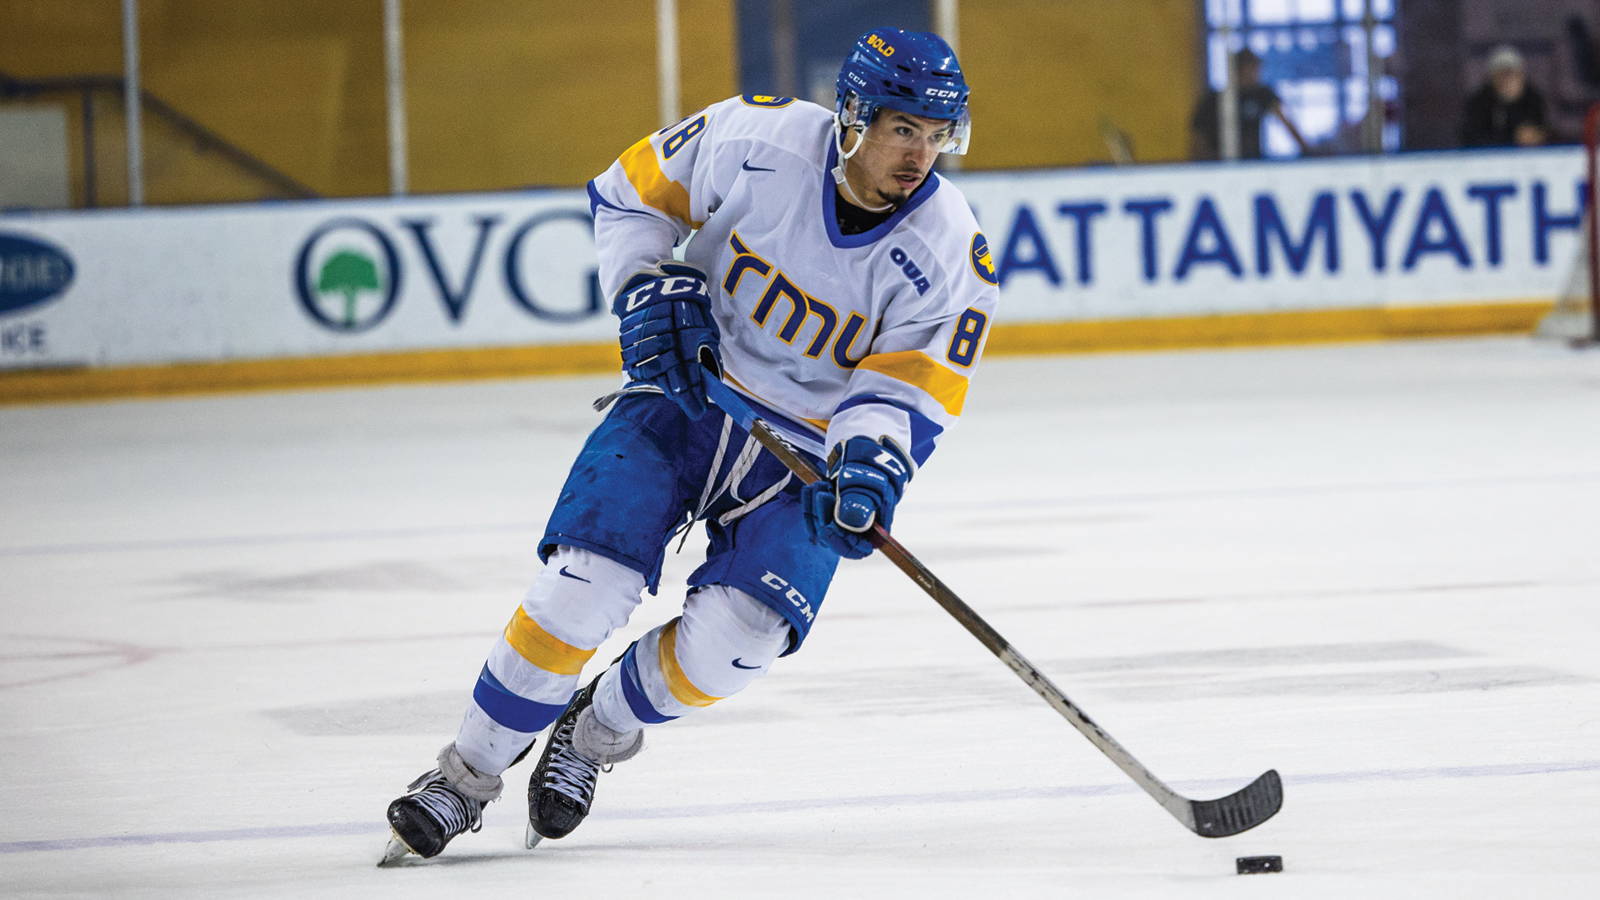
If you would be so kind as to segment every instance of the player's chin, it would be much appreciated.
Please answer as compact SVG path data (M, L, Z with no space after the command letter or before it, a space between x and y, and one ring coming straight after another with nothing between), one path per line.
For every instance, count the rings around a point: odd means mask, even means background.
M918 178L914 181L908 179L904 180L896 178L891 180L880 192L885 200L896 205L900 205L907 201L921 183L922 179Z

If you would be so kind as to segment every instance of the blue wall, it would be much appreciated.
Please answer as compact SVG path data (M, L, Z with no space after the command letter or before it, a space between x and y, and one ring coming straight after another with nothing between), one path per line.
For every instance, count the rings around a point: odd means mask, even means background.
M855 39L870 29L886 26L923 31L931 29L928 0L877 0L871 3L848 0L788 0L795 38L797 70L789 80L798 96L812 100L811 90L813 79L832 81ZM737 3L739 76L741 94L777 94L782 80L774 70L773 28L775 0L741 0Z

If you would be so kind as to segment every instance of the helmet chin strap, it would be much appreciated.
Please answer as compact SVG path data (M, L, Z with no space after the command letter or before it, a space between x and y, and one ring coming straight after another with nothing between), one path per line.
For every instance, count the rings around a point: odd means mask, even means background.
M838 162L832 170L832 175L835 183L842 186L852 202L857 206L869 212L883 212L894 208L893 202L879 207L873 207L867 204L856 195L846 177L845 168L847 162L861 147L865 139L864 135L858 134L858 140L848 153L842 147L843 124L836 115L833 130Z

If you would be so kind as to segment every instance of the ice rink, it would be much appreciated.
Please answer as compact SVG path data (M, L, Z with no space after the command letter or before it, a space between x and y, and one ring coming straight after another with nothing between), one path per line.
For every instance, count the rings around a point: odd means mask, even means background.
M896 535L1159 777L1196 799L1224 795L1273 767L1283 774L1286 802L1277 819L1235 838L1207 841L1184 830L890 564L844 563L807 646L742 695L650 732L645 754L602 777L594 815L568 840L521 849L527 762L509 772L507 796L438 859L378 870L386 807L450 739L485 655L539 565L533 552L550 505L613 377L483 382L0 408L0 896L23 897L547 898L998 897L1600 897L1600 355L1506 338L1173 353L990 359L974 383L963 422L914 481L896 519ZM668 584L597 655L590 671L675 611L704 542L668 557ZM1284 874L1235 876L1235 856L1281 854Z

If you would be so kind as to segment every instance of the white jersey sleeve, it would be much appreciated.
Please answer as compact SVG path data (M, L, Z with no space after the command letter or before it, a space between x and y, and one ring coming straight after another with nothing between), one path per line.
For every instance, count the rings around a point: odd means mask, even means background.
M696 113L637 142L588 185L599 263L599 280L604 297L614 297L629 276L672 257L672 250L700 227L720 205L713 168L716 106Z

